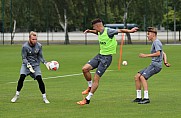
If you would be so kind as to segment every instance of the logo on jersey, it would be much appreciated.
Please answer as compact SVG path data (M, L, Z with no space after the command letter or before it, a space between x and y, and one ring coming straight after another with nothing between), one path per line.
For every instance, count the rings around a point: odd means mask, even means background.
M35 53L38 53L39 49L35 49Z
M106 42L100 42L101 45L106 45Z

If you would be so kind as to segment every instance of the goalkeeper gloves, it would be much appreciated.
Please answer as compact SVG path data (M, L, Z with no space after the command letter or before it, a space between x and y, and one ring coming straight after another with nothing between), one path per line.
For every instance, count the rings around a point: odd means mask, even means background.
M33 73L35 72L31 65L29 64L31 63L27 63L27 68L29 68L30 72Z
M43 64L47 65L46 66L48 70L50 70L50 66L49 68L50 62L47 62Z

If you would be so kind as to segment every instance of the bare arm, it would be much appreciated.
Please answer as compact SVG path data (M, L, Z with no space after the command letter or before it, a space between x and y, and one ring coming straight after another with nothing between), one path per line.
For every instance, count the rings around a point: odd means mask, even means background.
M118 29L118 33L132 33L136 32L139 28L137 27L132 28L131 30L127 29Z
M97 34L99 33L95 30L92 30L88 29L83 32L85 33L92 33Z
M163 52L163 57L164 63L166 67L170 67L172 65L167 62L167 56L165 52Z
M150 54L146 54L140 53L139 56L140 58L153 57L160 56L160 51L157 51L157 52Z

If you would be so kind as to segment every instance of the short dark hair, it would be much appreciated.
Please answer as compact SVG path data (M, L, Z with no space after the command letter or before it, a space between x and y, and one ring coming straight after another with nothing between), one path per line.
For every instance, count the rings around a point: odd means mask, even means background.
M92 20L92 25L94 25L94 24L102 22L103 21L99 18Z
M152 32L156 34L157 36L157 29L154 27L148 27L147 30L147 32Z

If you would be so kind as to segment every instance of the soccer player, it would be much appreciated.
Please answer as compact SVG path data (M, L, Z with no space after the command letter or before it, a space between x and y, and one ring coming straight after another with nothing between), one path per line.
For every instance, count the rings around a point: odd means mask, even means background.
M45 91L45 87L44 83L42 79L40 67L40 61L45 64L48 70L49 70L49 63L51 62L46 62L44 58L43 59L42 49L42 45L38 42L37 41L37 33L32 31L31 31L29 35L29 41L25 43L24 44L22 47L22 64L20 72L20 77L18 83L16 92L15 96L11 99L11 102L16 102L19 97L21 89L22 89L25 78L29 75L33 78L38 82L40 91L41 91L44 103L50 103L47 99Z
M133 33L137 31L138 29L139 28L135 27L130 30L126 29L113 29L104 27L103 23L102 22L99 18L92 21L93 30L88 29L83 32L86 33L93 33L97 35L98 35L99 42L100 48L100 52L86 64L83 66L82 71L85 78L88 84L88 88L84 91L81 93L84 95L88 94L86 98L81 101L77 102L77 104L82 105L89 104L91 98L97 89L99 85L99 81L102 76L106 70L110 65L112 61L112 54L115 54L116 52L117 42L114 36L115 35L119 33ZM97 68L92 81L92 79L90 71L94 69Z
M134 102L138 102L138 104L145 104L150 103L149 97L148 94L148 85L147 80L152 76L160 72L162 68L162 60L164 60L164 62L165 66L169 67L170 65L167 61L166 55L163 51L162 47L162 43L157 38L157 32L156 28L152 27L148 27L147 32L147 36L148 40L152 41L151 54L146 54L140 53L139 56L141 58L145 58L150 57L152 58L151 63L147 68L145 68L137 73L134 78L135 79L135 83L137 96L135 100L132 101ZM142 100L141 93L141 85L143 86L144 92L144 97Z

